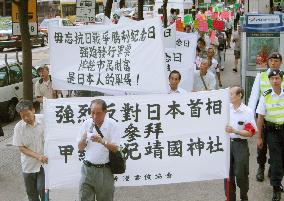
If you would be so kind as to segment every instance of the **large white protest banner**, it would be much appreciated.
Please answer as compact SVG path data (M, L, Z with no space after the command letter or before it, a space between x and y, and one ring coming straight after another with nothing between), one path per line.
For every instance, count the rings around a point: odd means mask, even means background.
M167 93L168 87L166 76L163 42L162 29L161 21L157 18L138 23L122 24L114 26L91 26L69 27L50 27L49 33L50 53L51 75L53 79L53 88L61 90L87 90L98 91L110 94L126 93L126 92L139 94L144 93Z
M229 169L229 139L225 131L225 127L228 122L229 114L229 93L227 88L218 91L200 92L185 94L173 94L100 97L107 102L108 116L118 122L121 130L121 145L128 148L127 158L127 169L124 175L115 175L116 186L132 186L166 184L227 178ZM80 132L82 122L90 116L90 102L94 98L71 98L69 99L44 99L45 130L45 153L49 159L49 164L45 167L46 173L46 187L50 189L63 188L74 188L79 186L80 170L85 152L78 152L76 139Z

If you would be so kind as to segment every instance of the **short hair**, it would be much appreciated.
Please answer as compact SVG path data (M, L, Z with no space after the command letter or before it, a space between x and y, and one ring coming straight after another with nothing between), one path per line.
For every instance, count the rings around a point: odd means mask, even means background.
M172 13L173 15L176 10L173 8L171 8L170 11L171 15Z
M208 63L208 68L212 65L212 61L207 58L202 58L201 63L205 62L206 60Z
M107 111L107 105L105 101L101 99L95 99L91 101L91 108L93 104L98 104L102 106L102 110L105 111Z
M49 73L49 68L47 64L44 64L40 66L37 70L38 73L42 70L44 69L48 71Z
M201 52L201 50L197 45L196 50L197 52Z
M28 100L20 100L16 106L16 111L19 113L23 111L24 110L29 109L27 110L32 110L34 108L33 105L32 101Z
M276 70L271 70L269 74L268 75L269 80L272 76L274 76L278 75L282 78L280 79L283 79L283 73L284 75L283 71L282 71L278 69Z
M236 87L237 88L236 92L236 96L237 95L241 94L241 99L243 99L243 98L245 94L244 95L244 90L241 86L237 85L230 87L232 88Z
M179 78L180 81L181 79L181 75L179 71L175 70L171 71L169 75L169 80L172 74L178 74Z

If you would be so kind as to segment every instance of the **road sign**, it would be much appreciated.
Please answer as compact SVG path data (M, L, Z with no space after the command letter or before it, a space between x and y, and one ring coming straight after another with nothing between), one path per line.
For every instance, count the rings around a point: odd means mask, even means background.
M96 0L77 0L76 11L76 21L87 22L95 22L95 18L96 14L95 9Z
M28 0L28 19L29 25L30 35L37 35L38 30L37 19L37 0ZM17 5L12 1L12 19L13 25L12 27L13 35L21 35L20 31L19 16L19 10Z

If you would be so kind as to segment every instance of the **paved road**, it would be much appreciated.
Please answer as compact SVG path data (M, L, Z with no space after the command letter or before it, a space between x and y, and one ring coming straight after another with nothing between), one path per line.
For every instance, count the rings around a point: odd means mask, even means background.
M123 187L115 189L115 201L195 201L220 201L225 200L223 185L223 180L216 180L212 181L209 181L164 185L140 187ZM24 189L23 180L21 174L19 155L19 152L16 147L8 146L11 142L11 137L15 123L14 122L4 127L6 139L0 142L0 201L27 201ZM250 188L249 195L250 201L264 201L271 200L272 195L272 191L267 176L263 183L255 182L256 166L256 138L249 140L250 152ZM221 73L224 87L240 84L240 75L232 72L233 64L233 50L228 50L225 70ZM58 190L50 192L51 201L71 201L78 200L77 197L78 191L73 189L74 190ZM39 60L34 60L33 63L39 63L43 60L47 60L48 56L45 49L44 51L37 50L34 54L34 58Z

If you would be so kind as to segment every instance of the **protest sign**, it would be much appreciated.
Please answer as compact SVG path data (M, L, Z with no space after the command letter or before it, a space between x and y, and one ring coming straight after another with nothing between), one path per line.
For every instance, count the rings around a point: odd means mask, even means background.
M215 30L220 30L220 31L224 30L224 28L225 22L220 20L213 20L213 28L217 29Z
M136 23L121 24L112 26L103 26L57 27L50 27L49 33L50 53L50 59L51 67L50 72L53 79L53 88L60 90L87 90L98 91L109 94L117 94L134 93L138 94L147 93L166 93L168 83L166 77L162 30L161 20L157 19L150 19Z
M185 94L173 94L122 96L114 96L102 97L107 103L107 116L117 122L121 131L121 145L128 148L127 158L127 168L125 173L121 175L115 175L116 186L135 186L165 184L206 180L227 178L229 170L230 140L224 129L229 119L229 93L228 88L216 91L200 92ZM49 157L49 162L46 166L46 188L50 189L69 188L78 188L80 177L80 167L85 156L85 152L78 152L76 140L82 128L82 122L90 117L90 102L94 98L70 98L68 99L44 99L45 132L45 154ZM96 143L90 141L87 143Z
M201 20L203 21L199 21L199 28L198 26L199 31L206 32L208 32L208 25L207 21Z

